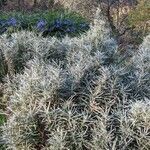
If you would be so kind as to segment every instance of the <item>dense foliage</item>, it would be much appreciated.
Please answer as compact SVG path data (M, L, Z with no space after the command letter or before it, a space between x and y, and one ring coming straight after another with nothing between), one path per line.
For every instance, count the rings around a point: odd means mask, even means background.
M0 60L3 64L1 70L7 70L7 77L4 73L3 83L3 95L2 100L7 106L5 113L8 119L2 128L3 134L1 138L3 143L8 149L17 150L78 150L106 150L110 149L119 150L148 150L150 147L150 90L150 68L149 64L150 58L150 36L146 37L143 42L135 52L129 50L122 54L115 39L111 38L111 31L101 15L101 11L98 9L93 25L90 26L90 30L78 37L71 38L67 36L61 39L54 37L50 37L44 38L39 35L37 36L34 32L24 31L14 33L8 37L6 33L0 36L0 49L1 55ZM42 20L40 25L46 24Z
M7 0L0 0L0 8L5 5L6 5Z
M45 36L49 35L53 36L62 37L66 35L75 36L88 30L89 29L89 25L84 18L81 17L72 13L68 14L58 14L58 12L48 12L41 15L41 12L40 14L36 13L28 16L28 14L20 14L20 15L16 13L8 15L9 14L2 14L0 21L0 34L7 32L13 32L19 30L31 30L36 32L40 32Z
M150 53L150 30L149 25L150 15L149 11L150 5L149 0L43 0L0 0L0 101L0 150L101 150L150 150ZM10 11L14 9L22 11Z

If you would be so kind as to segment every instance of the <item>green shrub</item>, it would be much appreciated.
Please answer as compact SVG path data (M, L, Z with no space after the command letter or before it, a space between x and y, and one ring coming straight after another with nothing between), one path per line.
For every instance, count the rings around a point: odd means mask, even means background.
M27 13L28 12L19 12L1 13L0 22L0 34L2 31L2 33L6 31L9 33L10 33L17 30L21 30L21 29L33 31L33 30L37 32L38 31L43 32L44 36L46 34L58 36L59 32L62 36L65 36L67 34L71 36L74 36L79 35L89 29L89 26L87 20L82 17L78 14L73 12L69 12L64 10L60 10L58 11L43 11Z

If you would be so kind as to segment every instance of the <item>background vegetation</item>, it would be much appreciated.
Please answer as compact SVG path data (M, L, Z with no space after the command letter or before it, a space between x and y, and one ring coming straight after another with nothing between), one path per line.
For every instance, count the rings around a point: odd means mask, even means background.
M45 36L51 35L52 36L62 37L66 35L66 34L72 36L76 36L85 31L89 29L89 24L86 19L75 13L70 13L66 11L59 10L59 11L47 11L41 12L43 11L33 12L35 13L31 15L30 13L22 12L1 13L0 28L0 32L1 34L5 32L11 33L17 30L27 30L31 31L40 32Z

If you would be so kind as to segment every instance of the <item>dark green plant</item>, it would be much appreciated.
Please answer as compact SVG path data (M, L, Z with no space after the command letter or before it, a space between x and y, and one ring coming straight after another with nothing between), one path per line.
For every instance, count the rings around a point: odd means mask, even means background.
M6 5L7 0L0 0L0 8L5 5Z
M42 35L58 36L63 35L63 36L67 34L72 36L76 36L76 35L81 33L89 29L89 25L86 19L85 19L78 14L77 14L73 12L68 12L64 10L61 10L57 11L49 11L35 12L31 14L26 12L17 12L5 13L1 13L0 22L0 30L1 34L7 31L10 33L14 31L23 29L26 30L31 30L43 32L45 33Z
M6 123L6 117L4 115L0 114L0 127L4 124L5 121ZM5 144L4 146L2 139L1 138L2 132L0 128L0 149L1 150L5 150Z

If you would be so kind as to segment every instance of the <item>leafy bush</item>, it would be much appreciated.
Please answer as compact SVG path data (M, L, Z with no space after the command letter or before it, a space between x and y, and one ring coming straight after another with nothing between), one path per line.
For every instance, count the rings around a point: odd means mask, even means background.
M71 36L79 35L79 34L88 30L89 28L89 24L85 22L87 21L80 16L73 13L68 14L64 12L63 16L62 14L61 16L62 12L46 12L42 14L41 11L40 13L30 14L32 15L27 14L17 13L8 14L6 15L2 14L0 22L0 32L1 34L7 31L8 32L10 32L22 29L29 30L34 30L39 32L39 31L43 33L43 36L47 36L48 35L61 37L67 35L67 34Z
M48 149L52 150L77 149L97 150L116 149L149 149L150 145L149 136L149 101L150 97L149 86L149 57L147 55L150 49L150 43L149 36L145 38L144 42L139 48L138 53L133 55L130 59L121 55L116 42L110 35L110 31L102 17L98 9L93 25L91 25L90 30L78 37L71 38L67 36L60 40L55 37L44 38L28 31L23 31L13 34L10 38L5 34L0 37L0 46L5 60L10 60L10 68L14 69L16 64L20 64L22 72L6 78L3 100L8 101L8 117L7 121L3 126L3 140L8 149L27 150ZM20 56L20 45L22 51Z

